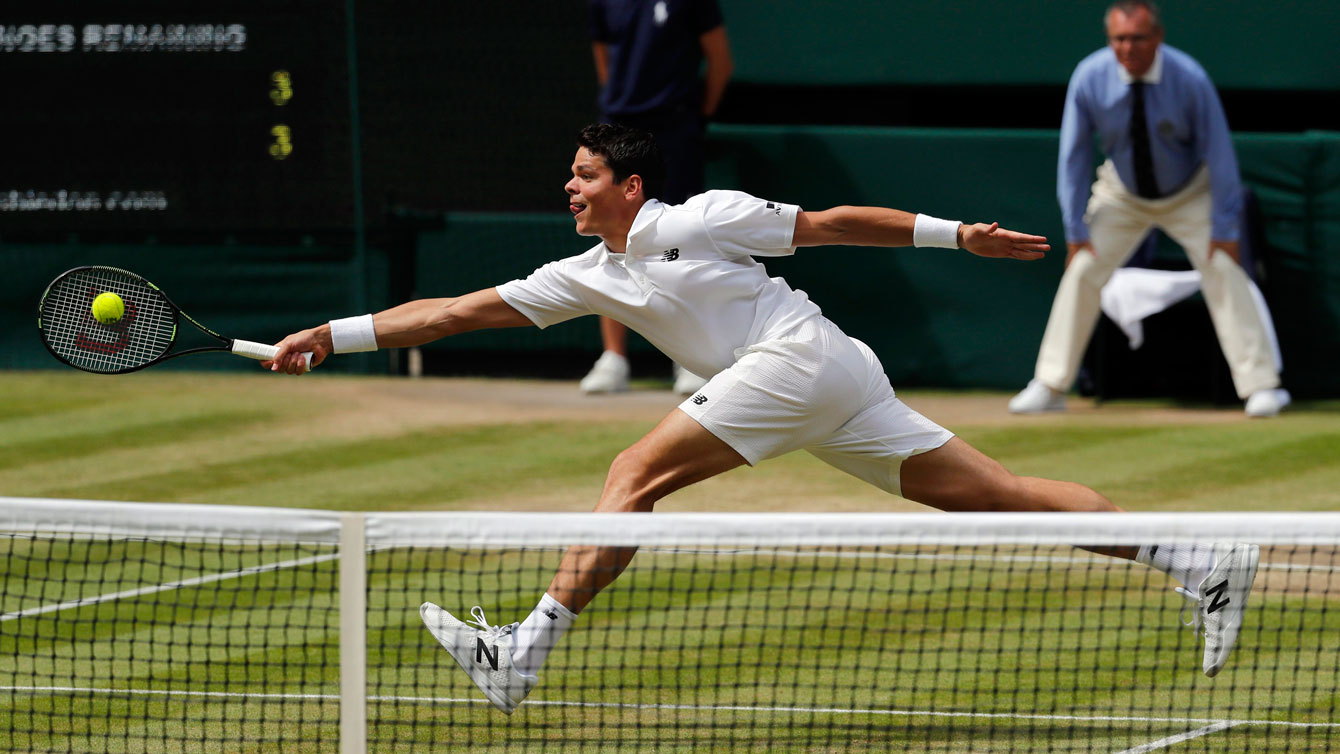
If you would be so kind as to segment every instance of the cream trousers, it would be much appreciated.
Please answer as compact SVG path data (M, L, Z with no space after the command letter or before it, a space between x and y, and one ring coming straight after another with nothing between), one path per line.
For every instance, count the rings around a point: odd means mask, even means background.
M1085 350L1095 328L1100 311L1102 289L1115 270L1123 266L1152 227L1158 227L1181 246L1202 277L1202 292L1239 397L1245 399L1257 390L1279 388L1280 382L1264 323L1251 298L1248 278L1241 266L1225 253L1209 254L1211 202L1208 168L1203 167L1182 190L1171 196L1152 201L1127 191L1110 162L1100 165L1085 216L1094 253L1079 252L1069 264L1058 287L1043 338L1035 370L1035 379L1054 389L1066 392L1074 381Z

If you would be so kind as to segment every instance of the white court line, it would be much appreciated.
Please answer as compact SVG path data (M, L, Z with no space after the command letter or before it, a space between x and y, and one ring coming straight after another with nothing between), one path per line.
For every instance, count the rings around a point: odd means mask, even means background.
M1164 748L1195 738L1213 733L1233 727L1242 723L1230 721L1222 721L1193 730L1167 737L1119 752L1117 754L1140 754Z
M822 707L758 706L594 702L530 699L525 702L525 706L538 706L632 710L702 711L708 712L725 711L759 713L786 713L982 719L1017 719L1068 722L1115 722L1216 725L1225 727L1245 725L1340 729L1340 722L1307 723L1282 720L1256 719L1228 720L1220 719L1156 717L1148 716L1062 715L958 712L922 710L869 709ZM261 700L305 700L338 701L339 694L317 694L218 692L181 690L116 689L58 686L12 686L0 686L0 691L38 693L79 693L113 695L256 699ZM392 701L417 703L483 705L490 704L486 699L379 695L368 695L368 701Z
M240 570L202 576L150 586L41 606L8 613L0 614L0 623L119 599L130 598L175 589L222 581L286 568L299 567L339 558L338 552L328 554L248 567Z

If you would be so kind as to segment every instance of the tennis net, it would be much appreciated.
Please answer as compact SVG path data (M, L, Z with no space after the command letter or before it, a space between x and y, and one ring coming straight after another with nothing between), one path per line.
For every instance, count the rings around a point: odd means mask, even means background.
M1340 515L1019 514L675 514L627 515L438 513L347 514L277 509L0 499L0 750L46 752L389 752L435 750L492 752L721 751L1145 752L1149 751L1292 752L1340 750L1340 620L1328 605L1340 592ZM425 630L417 606L428 599L463 617L479 604L495 624L521 620L533 609L570 544L641 548L626 572L590 604L541 670L539 684L513 716L498 713ZM1217 678L1202 675L1199 639L1178 617L1186 602L1168 576L1147 567L1074 548L1194 541L1251 541L1261 545L1261 561L1237 648Z

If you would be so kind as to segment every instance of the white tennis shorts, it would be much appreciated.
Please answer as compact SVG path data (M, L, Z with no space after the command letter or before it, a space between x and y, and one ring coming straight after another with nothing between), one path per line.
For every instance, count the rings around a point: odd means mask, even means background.
M825 462L893 494L900 494L899 470L904 459L942 446L954 435L898 401L876 355L862 342L848 336L824 317L814 317L784 337L737 350L736 361L678 407L742 455L750 465L802 448Z

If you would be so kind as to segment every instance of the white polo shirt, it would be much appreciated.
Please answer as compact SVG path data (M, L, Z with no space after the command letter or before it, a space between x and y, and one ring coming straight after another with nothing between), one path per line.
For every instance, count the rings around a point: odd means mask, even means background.
M785 335L803 322L820 315L820 310L803 291L793 289L781 278L771 278L753 256L786 256L795 252L792 239L799 206L766 201L741 192L714 190L690 198L682 205L671 206L652 199L642 206L630 230L626 254L611 253L603 242L580 255L548 263L526 278L498 286L499 296L541 328L587 314L605 315L630 327L687 370L706 376L713 375L735 363L738 350Z

